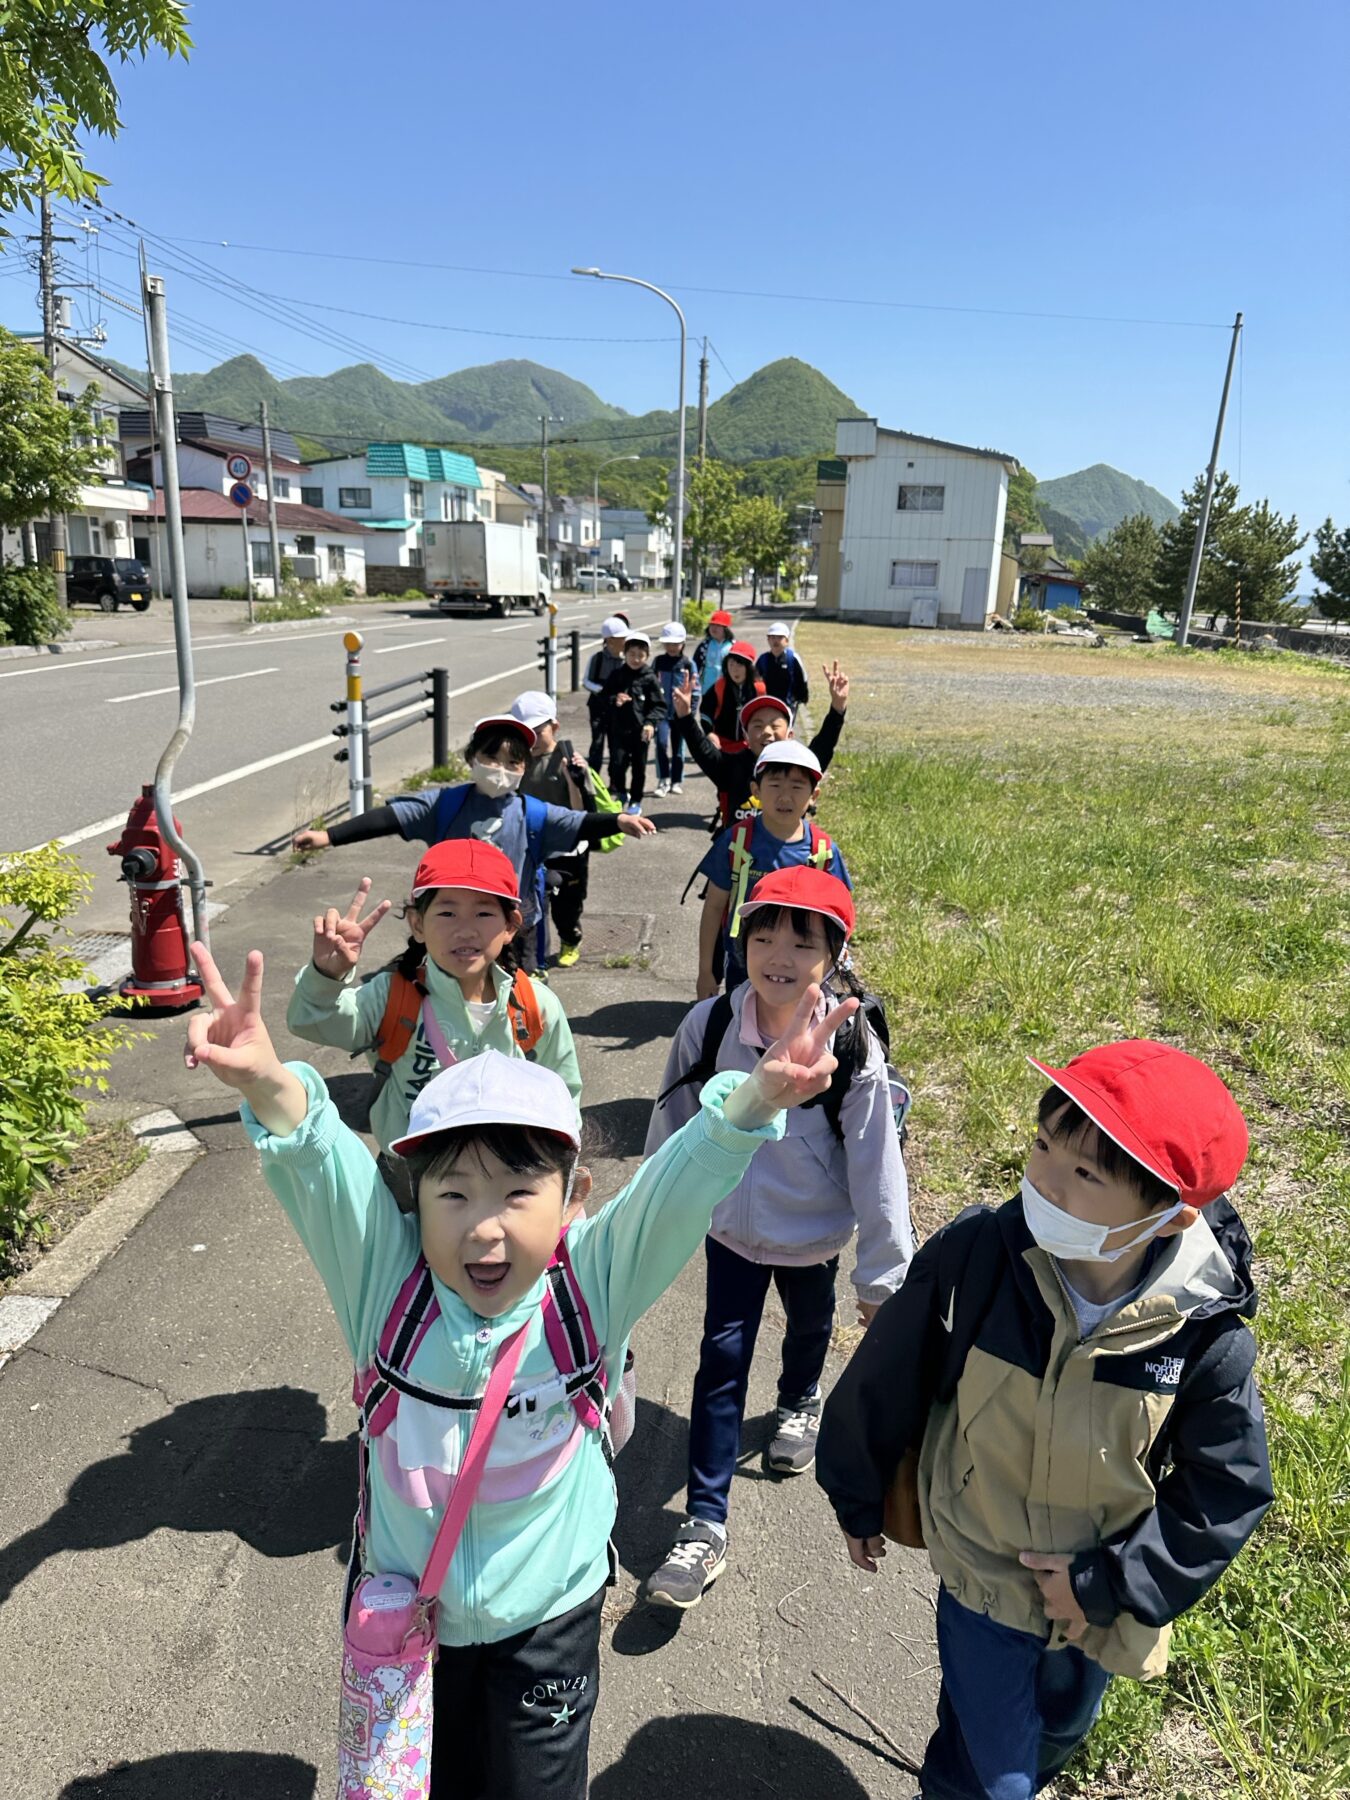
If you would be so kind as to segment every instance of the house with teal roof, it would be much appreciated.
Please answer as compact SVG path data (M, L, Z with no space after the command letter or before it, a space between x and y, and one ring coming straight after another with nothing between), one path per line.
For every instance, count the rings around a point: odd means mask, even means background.
M364 452L310 461L310 472L300 494L303 503L358 520L366 529L367 563L406 568L424 567L422 535L425 522L477 519L484 485L473 458L450 450L403 442L369 444Z

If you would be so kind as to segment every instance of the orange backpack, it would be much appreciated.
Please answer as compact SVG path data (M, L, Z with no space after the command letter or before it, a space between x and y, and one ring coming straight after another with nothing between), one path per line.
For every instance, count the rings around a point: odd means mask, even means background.
M411 979L396 967L393 973L375 1046L374 1095L378 1095L389 1078L393 1068L411 1043L426 995L426 966L425 961ZM514 1040L522 1055L529 1056L544 1034L545 1026L534 985L527 971L520 969L515 974L507 1004Z

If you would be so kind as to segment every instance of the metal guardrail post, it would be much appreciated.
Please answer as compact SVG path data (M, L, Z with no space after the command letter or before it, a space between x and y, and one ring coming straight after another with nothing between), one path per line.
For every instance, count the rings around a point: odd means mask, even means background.
M354 818L364 813L370 789L368 773L368 746L364 713L360 659L363 640L359 632L345 633L343 641L347 653L346 670L346 689L348 738L349 814Z
M444 668L434 668L430 671L432 683L433 767L443 767L448 763L450 754L449 741L449 682L448 671Z
M548 634L545 640L545 689L551 700L557 702L557 619L558 607L556 602L550 599L548 606L549 619Z
M577 693L581 686L581 634L579 629L574 628L570 634L570 692Z

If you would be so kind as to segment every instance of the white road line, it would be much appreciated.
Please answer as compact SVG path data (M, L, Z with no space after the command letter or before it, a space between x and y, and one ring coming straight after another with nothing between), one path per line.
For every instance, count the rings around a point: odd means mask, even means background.
M173 797L175 809L195 798L321 749L333 749L333 739L330 733L323 736L241 767L188 788ZM69 848L123 825L127 816L124 811L55 840L59 848ZM449 698L454 699L518 674L538 669L537 659L503 670L451 691ZM390 720L425 706L425 699L420 699L385 717ZM43 846L30 846L26 854Z
M547 627L542 625L542 621L532 618L517 623L491 628L491 634L495 635L505 632L515 631L533 626L537 629L541 628L546 631Z
M375 650L372 654L379 655L423 647L444 642L444 635L423 640L417 640L410 643L401 643Z
M252 671L237 672L230 675L195 682L195 687L199 689L212 685L279 672L276 666ZM179 692L176 682L174 685L153 690L146 690L128 695L106 697L105 703L116 704Z
M0 674L0 680L72 670L107 664L176 656L175 647L114 656L53 658L37 667L12 670ZM217 639L194 640L193 650L221 648L248 648L252 651L262 647L257 637L241 636ZM348 627L329 632L299 632L291 634L267 635L266 646L304 639L318 641L344 636ZM391 623L362 625L362 635L409 628L406 623L397 624Z

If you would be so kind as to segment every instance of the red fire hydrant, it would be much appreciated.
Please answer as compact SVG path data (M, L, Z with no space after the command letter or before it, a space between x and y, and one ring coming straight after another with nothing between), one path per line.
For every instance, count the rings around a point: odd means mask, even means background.
M153 786L146 785L131 809L120 841L107 846L109 855L121 857L122 876L131 890L132 975L120 985L120 993L166 1009L186 1008L201 999L203 990L191 970L182 898L181 870L177 856L162 837L156 815Z

